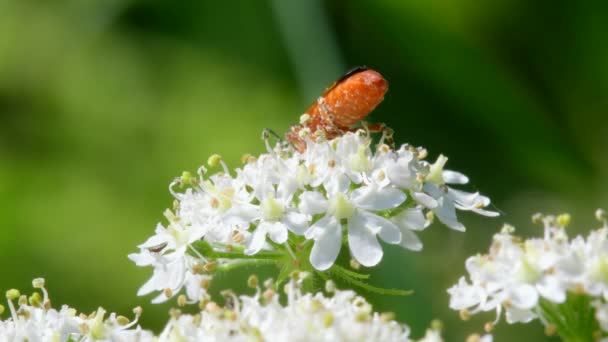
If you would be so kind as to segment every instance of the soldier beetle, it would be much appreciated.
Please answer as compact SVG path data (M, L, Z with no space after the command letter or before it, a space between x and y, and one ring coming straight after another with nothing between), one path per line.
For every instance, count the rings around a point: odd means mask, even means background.
M384 96L388 89L388 83L381 74L367 67L356 67L345 74L324 91L321 95L306 111L302 116L300 124L292 126L286 136L287 140L291 142L295 148L301 152L305 150L306 145L302 138L304 128L306 133L315 136L324 135L327 139L331 139L353 130L353 125L360 122L383 101ZM367 126L370 131L378 132L386 129L383 124Z

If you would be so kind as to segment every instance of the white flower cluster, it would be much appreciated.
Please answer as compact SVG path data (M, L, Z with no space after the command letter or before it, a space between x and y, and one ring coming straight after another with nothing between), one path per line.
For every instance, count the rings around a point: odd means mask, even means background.
M603 211L598 210L596 217L604 224L601 228L593 231L585 238L578 236L571 240L567 236L566 227L570 221L570 216L566 214L555 217L536 215L533 220L544 224L544 237L523 240L513 234L514 228L506 225L499 234L495 235L488 254L472 256L466 260L466 268L469 274L469 281L462 277L456 285L449 289L451 309L460 310L463 318L482 311L497 311L496 323L499 319L502 311L506 310L506 319L508 323L525 322L538 318L546 325L568 325L568 315L564 316L564 312L576 312L574 324L580 325L584 312L593 312L592 306L597 307L596 316L603 330L608 331L608 307L606 303L608 299L608 227ZM552 312L562 304L561 311ZM555 317L560 317L561 322L555 322Z
M101 308L88 315L80 313L64 304L59 311L52 308L42 279L34 279L34 287L39 288L42 294L36 292L28 298L17 290L7 290L7 295L10 317L0 321L0 342L41 342L45 341L62 342L76 341L87 342L149 342L246 341L396 341L411 342L408 327L395 321L391 313L381 314L373 311L369 303L354 292L337 290L331 281L327 283L326 289L331 295L303 293L300 288L306 274L301 274L299 280L294 278L285 285L284 289L287 300L285 305L281 304L280 295L272 289L276 286L270 281L266 281L264 290L257 286L257 277L253 276L256 293L252 296L237 296L228 290L223 293L226 302L223 307L209 300L199 303L202 309L197 315L184 314L173 308L170 319L159 336L135 326L141 314L141 308L135 308L135 319L132 323L125 317L112 313L105 319L106 311ZM431 328L419 342L443 342L438 328ZM17 301L19 305L15 307L13 301ZM0 304L0 315L4 308Z
M89 315L78 314L76 310L65 305L58 310L51 308L47 292L44 287L44 279L38 278L33 281L34 287L40 289L43 294L36 292L28 298L17 290L11 290L7 291L8 306L10 311L10 317L5 320L0 320L0 342L32 341L55 341L59 342L74 341L152 341L153 336L150 332L140 329L138 325L133 329L141 313L141 308L135 309L135 320L131 323L125 316L117 316L114 312L104 319L106 311L100 307L97 311ZM17 309L13 302L15 299L18 303Z
M256 256L268 251L284 251L295 260L299 251L305 251L307 262L320 272L329 269L337 259L346 236L350 254L360 264L367 267L377 265L382 259L383 251L378 239L413 250L420 250L423 245L413 232L425 229L433 216L454 230L465 231L465 226L457 220L456 209L469 211L488 216L497 216L496 212L483 210L491 201L478 193L469 193L451 188L446 184L466 184L469 180L464 174L443 169L448 159L441 155L434 164L425 162L426 150L405 145L396 150L380 143L374 151L370 137L362 131L349 133L329 141L308 141L303 153L279 143L272 149L266 139L268 152L257 157L248 156L243 167L231 173L218 156L211 156L209 165L222 165L223 170L209 176L203 167L196 176L186 173L169 187L176 200L175 211L167 211L168 227L158 225L155 235L139 246L140 252L129 256L138 266L153 266L154 276L139 290L139 295L162 291L153 301L160 302L172 296L186 285L189 300L199 300L204 291L198 286L205 276L200 273L201 267L212 259L214 263L230 262L198 251L191 246L196 242L204 241L217 251L226 252L240 251L245 256ZM182 192L174 191L180 185L188 187Z
M350 291L333 290L333 296L326 296L322 293L310 294L303 294L295 281L289 281L285 287L287 303L282 305L278 294L270 286L265 290L258 289L255 295L237 297L233 294L225 294L227 303L225 307L221 307L214 302L207 302L200 314L193 315L176 313L159 336L159 341L326 341L409 341L409 328L393 320L392 314L380 314L372 310L372 306L363 298ZM442 341L436 333L434 338L425 341Z

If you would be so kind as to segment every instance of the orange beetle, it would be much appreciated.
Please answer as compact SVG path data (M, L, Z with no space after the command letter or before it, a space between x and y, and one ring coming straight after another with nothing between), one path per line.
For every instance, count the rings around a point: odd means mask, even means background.
M301 124L292 126L286 137L300 153L307 147L300 134L302 129L307 128L313 136L321 133L330 140L352 130L352 126L362 120L382 102L388 89L388 83L380 73L366 67L357 67L348 72L336 81L328 88L323 93L305 112ZM375 125L368 128L373 131L381 131L385 125Z

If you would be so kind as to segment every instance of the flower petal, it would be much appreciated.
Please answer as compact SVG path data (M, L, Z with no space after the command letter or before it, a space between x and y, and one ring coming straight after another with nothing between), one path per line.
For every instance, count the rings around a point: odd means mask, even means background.
M398 244L401 240L401 232L398 226L392 222L384 218L374 214L367 212L363 211L359 211L359 214L363 220L365 226L372 232L378 232L378 234L382 240L388 243L394 244Z
M555 303L563 303L566 299L566 288L560 284L559 280L555 277L544 277L536 286L539 293L542 297L546 298Z
M396 222L400 227L405 228L409 230L413 230L420 231L426 228L430 223L426 218L424 214L422 209L418 208L412 208L404 210L393 218L394 222Z
M394 208L398 206L405 201L406 197L407 197L404 192L395 188L379 188L374 185L360 187L352 192L351 197L357 207L369 210L384 210Z
M538 294L535 288L528 284L522 284L510 290L509 296L511 304L515 307L521 309L531 309L537 305L538 301Z
M282 222L287 225L288 229L298 235L303 235L307 228L308 228L308 224L310 220L310 215L303 214L296 211L288 211L284 216Z
M322 219L319 221L309 229L314 237L315 242L312 249L310 257L310 261L314 268L320 271L323 271L329 269L335 261L339 253L342 243L342 228L338 220L333 217L326 217L326 220Z
M421 205L427 208L432 209L437 207L438 205L437 200L425 193L421 192L412 192L411 195L414 200Z
M270 222L268 228L267 227L268 233L268 235L272 241L276 243L281 244L287 241L288 235L288 230L286 225L281 222Z
M251 235L246 243L246 248L244 252L247 255L252 255L258 253L263 247L266 241L266 235L271 224L263 220L257 227Z
M300 211L306 214L312 215L322 213L327 210L327 201L323 195L319 192L315 191L304 191L300 196L300 202L299 207Z
M419 251L423 249L423 245L421 241L417 236L415 233L410 230L406 229L401 229L401 240L399 244L403 248L415 251Z
M366 221L363 216L357 212L348 220L348 240L351 253L356 260L362 265L368 267L374 266L378 264L382 258L383 252L381 247L375 235L375 232L366 227Z
M439 220L447 226L455 230L464 232L466 230L464 225L457 220L455 209L453 202L445 197L441 197L438 202L438 207L433 210Z
M459 172L450 170L444 170L442 174L444 181L449 184L466 184L469 182L469 178L465 175Z

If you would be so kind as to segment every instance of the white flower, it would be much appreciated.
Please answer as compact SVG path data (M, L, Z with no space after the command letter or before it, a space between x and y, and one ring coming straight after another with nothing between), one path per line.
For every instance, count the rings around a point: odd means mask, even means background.
M162 301L178 293L195 274L201 273L193 268L209 263L218 268L242 261L255 262L257 256L267 262L297 262L307 257L317 270L325 270L333 265L341 249L343 230L352 256L363 266L373 266L380 262L383 252L378 239L415 251L422 250L422 243L415 233L428 227L433 215L450 227L459 230L465 230L455 214L456 208L492 217L497 213L483 210L490 202L488 198L476 193L471 194L447 187L447 183L464 184L469 180L458 172L442 170L447 158L441 156L433 166L423 160L426 154L424 149L403 145L397 151L381 144L374 152L371 137L361 133L348 133L331 140L305 138L307 148L301 152L280 143L273 148L266 139L267 152L256 157L247 155L242 167L231 171L218 155L209 157L209 166L220 170L212 174L202 166L195 176L186 172L170 185L170 190L176 200L172 210L166 214L169 223L166 229L159 225L154 236L139 247L140 251L129 256L138 266L148 266L154 268L152 278L138 291L141 295L156 291L162 292L154 301ZM404 201L409 196L413 201Z
M186 250L192 241L190 233L191 231L178 224L170 224L166 230L160 223L155 230L157 234L151 237L144 243L138 246L141 252L130 254L129 258L139 266L152 266L154 269L152 277L139 289L138 295L142 296L157 291L162 291L157 297L152 300L153 303L160 303L170 298L182 288L186 281L188 276L193 275L189 267L195 263L195 259L186 254Z
M432 210L441 222L454 230L465 231L464 225L458 221L455 209L471 211L484 216L494 217L499 215L497 212L484 210L490 203L489 198L476 193L470 193L450 188L445 184L464 184L468 183L468 177L455 171L443 170L444 165L447 163L447 158L442 155L440 155L435 163L430 166L430 171L427 177L428 182L424 182L423 191L432 198L419 194L414 198L421 204Z
M399 227L401 234L401 241L399 245L404 248L416 251L422 250L423 244L413 231L421 231L425 229L429 226L430 222L425 216L422 209L417 207L404 210L392 218L392 221Z
M283 306L279 300L279 295L263 295L259 291L253 296L232 297L230 308L221 308L214 304L210 304L199 314L194 316L182 314L169 322L159 337L159 341L249 341L253 340L280 341L409 341L409 328L373 311L371 305L352 291L336 291L330 298L321 293L311 294L303 294L292 281L287 287L287 303Z
M140 308L134 310L135 318L132 323L126 318L112 313L106 318L106 311L100 307L92 315L78 314L76 310L65 305L58 310L50 308L50 300L46 291L43 286L44 280L39 278L34 280L34 287L42 289L43 297L36 293L30 296L28 301L24 296L18 300L20 306L16 309L12 303L20 294L15 290L9 290L8 301L11 316L5 320L0 320L0 341L56 341L61 342L74 341L101 342L120 341L128 342L133 341L150 342L154 341L152 333L141 329L137 324L141 312Z
M318 270L325 270L332 266L338 255L342 244L342 222L345 222L348 233L348 243L352 256L361 264L365 266L374 266L381 260L383 253L376 236L389 243L396 244L401 241L401 233L396 224L371 212L394 208L400 205L406 199L406 195L400 190L393 188L380 188L374 184L369 184L347 193L340 192L329 194L327 199L318 192L305 192L300 197L302 210L312 215L325 213L325 216L311 226L304 236L315 241L310 257L311 264Z
M299 212L295 208L291 207L292 200L290 191L281 193L276 191L271 183L267 183L263 181L257 183L252 186L255 197L260 204L240 203L235 203L226 215L227 222L234 223L238 225L253 223L257 224L253 232L246 241L245 255L252 255L258 253L266 244L266 236L268 235L273 242L280 244L285 243L288 237L288 230L298 235L302 235L308 226L310 220L310 216ZM285 194L288 197L280 197Z
M569 215L539 217L534 218L544 224L544 237L524 240L512 235L513 227L505 225L501 233L496 235L487 255L476 255L467 259L466 266L470 278L461 277L458 283L449 289L451 308L471 315L481 311L496 311L498 320L503 309L506 313L507 323L526 322L539 317L544 324L557 324L551 321L555 315L560 316L565 312L575 311L584 316L583 310L592 311L591 307L572 306L568 299L572 296L586 298L590 303L595 297L596 316L602 326L605 322L605 303L608 298L608 230L606 226L591 232L586 239L579 236L569 241L565 227L570 220ZM558 322L561 326L580 323ZM552 307L560 308L558 313L551 313ZM540 300L551 304L541 307Z

